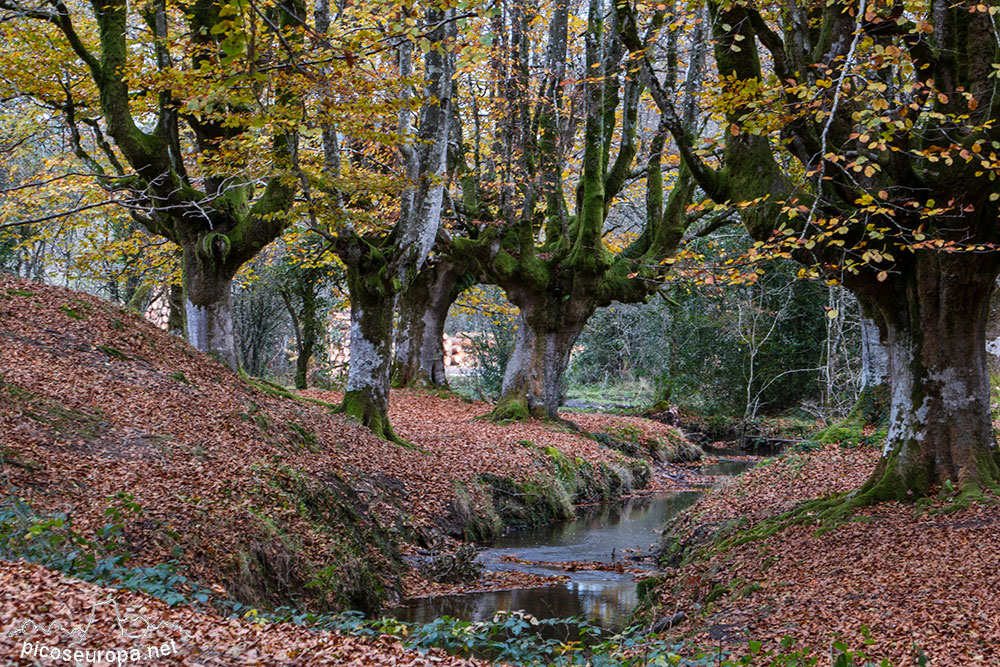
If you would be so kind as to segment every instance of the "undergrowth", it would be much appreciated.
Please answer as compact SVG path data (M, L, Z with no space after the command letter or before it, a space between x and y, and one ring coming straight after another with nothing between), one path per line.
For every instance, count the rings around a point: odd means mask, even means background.
M511 665L527 667L663 667L675 665L685 667L740 667L744 666L809 667L827 659L833 667L893 667L888 660L869 657L861 650L853 650L837 639L823 651L797 646L792 638L786 637L777 648L768 649L760 642L698 648L687 642L647 633L643 627L632 626L619 633L609 632L579 617L540 619L521 611L501 611L485 621L465 621L445 616L425 624L409 624L390 618L366 619L357 611L325 616L289 611L265 617L249 611L245 616L259 623L291 622L309 627L375 638L390 635L401 641L406 648L417 650L442 649L454 655L483 658ZM928 661L918 649L914 649L915 665L925 665ZM864 628L865 645L875 643Z
M109 505L105 512L110 521L99 530L95 539L88 539L73 527L71 516L62 512L40 516L24 501L11 495L0 501L0 558L34 563L84 581L144 593L161 600L171 606L184 603L207 604L216 596L212 591L196 585L178 572L178 562L172 561L152 566L131 566L123 537L125 522L131 517L141 514L142 509L129 494L120 493L109 498Z

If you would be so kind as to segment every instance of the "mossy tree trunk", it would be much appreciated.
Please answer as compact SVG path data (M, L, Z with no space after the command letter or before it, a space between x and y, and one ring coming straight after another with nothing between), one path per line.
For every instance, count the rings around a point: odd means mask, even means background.
M443 339L445 322L450 307L461 290L463 273L456 264L443 258L424 267L413 282L400 298L396 353L393 371L393 382L398 386L437 387L448 387L448 382L445 371Z
M221 240L213 240L206 249L198 245L185 247L183 255L183 276L187 333L189 343L197 349L213 357L230 368L238 368L234 330L231 292L232 280L235 270L224 261L221 256L224 245Z
M997 260L990 256L972 258L928 253L920 255L912 272L892 297L880 299L879 308L886 325L889 356L888 373L891 390L888 439L878 469L861 492L878 500L899 499L925 494L935 486L953 482L960 487L995 487L1000 475L1000 461L989 410L990 388L985 335L991 293L994 288Z
M17 11L24 21L42 20L62 42L58 49L74 54L97 90L99 100L94 109L87 100L100 160L80 140L70 87L66 87L64 104L74 152L104 188L125 193L133 219L153 234L166 238L183 248L182 266L188 337L193 346L235 369L237 361L233 331L230 283L237 270L285 230L298 185L288 174L296 138L294 130L274 130L260 162L270 166L259 172L237 158L224 156L225 144L250 141L257 131L240 119L264 117L285 128L296 128L302 112L286 79L274 79L274 95L281 104L251 109L245 98L231 99L225 77L199 79L198 87L215 100L215 113L184 113L185 100L177 98L178 91L155 89L144 99L138 121L131 105L141 96L133 86L133 75L193 84L187 77L224 54L229 36L217 28L225 22L221 3L199 3L177 23L169 19L166 2L153 2L136 11L126 0L108 0L83 9L64 6L57 12ZM299 25L305 6L297 0L280 1L265 22L246 29L281 31ZM147 53L134 23L138 12L156 43ZM300 43L295 37L282 40L282 54L259 52L255 58L296 57L285 52ZM4 7L17 10L17 2ZM247 64L235 62L235 70ZM214 168L203 169L208 160Z
M347 385L341 408L343 412L383 439L398 440L391 426L388 415L390 383L390 367L392 356L394 307L398 296L392 278L387 276L383 255L376 250L356 265L347 265L347 280L351 305L350 338L350 359Z
M169 311L168 318L168 333L179 338L185 338L185 314L183 285L171 283L167 290L167 298Z
M327 235L346 267L351 305L350 356L347 387L341 409L382 438L402 443L390 425L388 413L394 334L393 320L400 295L413 283L427 260L440 227L447 167L448 143L451 134L453 83L456 56L448 43L456 37L454 11L428 7L424 17L427 25L435 26L427 36L436 46L425 53L423 103L416 128L407 107L402 110L399 117L400 155L409 183L401 194L399 219L393 227L385 231L362 234L350 227ZM413 75L414 43L404 40L398 50L399 73L404 79ZM325 133L327 160L339 160L334 142L336 133Z
M533 418L542 419L558 419L558 409L566 396L564 380L573 345L595 308L585 299L575 302L533 294L541 299L519 299L520 311L515 342L505 370L500 397L491 416L496 420Z
M579 137L564 83L568 65L569 3L557 2L549 22L544 79L538 82L539 96L528 95L533 86L528 58L534 39L532 23L524 12L512 11L510 34L504 42L514 85L503 91L505 119L498 121L503 152L513 157L497 174L476 155L477 171L487 176L480 193L475 177L462 179L463 202L470 218L492 221L479 227L477 237L455 241L456 254L475 256L486 280L504 288L510 301L521 310L514 350L508 360L498 404L490 415L492 419L556 418L564 395L564 376L574 342L594 311L615 301L630 303L643 301L659 286L669 268L662 260L674 254L696 217L686 213L693 193L690 176L680 169L666 199L661 158L667 133L665 127L656 131L643 169L636 170L638 111L644 85L634 73L635 56L627 52L614 27L617 16L603 0L589 0L582 73L582 169L574 188L563 186L564 166ZM639 235L623 250L613 252L605 238L614 203L638 172L645 175L647 193L645 214ZM669 71L664 83L682 100L692 99L701 75L704 45L697 32L682 90L677 67ZM510 191L501 190L498 202L493 181L515 184ZM662 24L657 24L644 37L652 40ZM667 49L677 55L676 39ZM575 197L575 206L569 207L567 197Z

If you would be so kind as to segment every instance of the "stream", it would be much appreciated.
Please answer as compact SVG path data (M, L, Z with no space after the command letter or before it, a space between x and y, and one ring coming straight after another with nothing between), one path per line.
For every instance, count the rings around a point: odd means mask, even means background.
M605 629L618 630L624 627L638 601L633 574L591 570L566 571L562 569L502 560L505 555L536 562L596 561L606 563L627 559L627 565L652 571L656 568L648 559L632 560L633 556L647 555L657 542L665 522L694 503L701 495L701 491L683 491L629 499L609 505L582 508L574 521L538 528L514 531L498 539L480 553L479 557L488 571L516 570L543 575L566 575L570 580L556 586L470 593L406 600L387 614L405 622L428 623L443 615L470 621L488 620L498 611L524 610L538 618L584 617ZM755 463L745 460L723 460L700 467L703 475L737 475ZM715 456L734 455L735 451L720 450L710 452Z

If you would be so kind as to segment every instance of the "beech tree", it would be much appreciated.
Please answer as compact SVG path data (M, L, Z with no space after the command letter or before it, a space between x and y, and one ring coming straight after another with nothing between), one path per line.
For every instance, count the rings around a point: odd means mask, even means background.
M440 257L424 266L400 299L398 313L397 344L393 373L393 382L398 386L421 387L447 387L449 383L445 373L443 339L445 331L445 323L450 308L462 291L478 281L477 277L465 263L457 262L456 258Z
M711 92L721 131L714 144L699 144L685 127L668 92L657 80L655 56L640 36L644 8L626 1L616 4L623 40L641 64L642 74L692 175L717 206L735 206L759 249L796 258L810 271L840 282L855 293L877 325L888 354L888 376L891 392L888 437L877 470L845 506L928 494L934 486L953 484L968 491L997 485L1000 459L990 419L985 332L989 300L1000 268L997 166L1000 152L996 65L1000 60L994 6L960 1L952 3L869 2L865 0L798 1L777 5L746 1L708 2L718 83Z
M452 8L433 4L425 7L391 6L385 15L371 17L373 21L387 18L392 28L384 39L391 42L396 56L391 75L401 84L400 99L389 108L398 110L395 132L369 126L339 127L331 122L323 125L323 171L306 176L312 229L325 236L345 266L351 310L349 370L341 410L383 438L401 442L392 429L388 416L395 314L399 297L413 282L428 257L438 232L444 200L445 176L451 118L452 83L456 65L456 11ZM358 179L387 180L388 164L400 168L399 188L391 193L396 209L380 210L371 193L358 185ZM346 142L361 146L375 134L380 135L371 154L364 156L362 151L351 151L353 161L342 158ZM317 28L321 35L329 28L329 6L321 2L317 14ZM386 155L384 148L390 136L397 156Z
M304 4L296 0L174 3L167 0L133 3L122 0L78 2L1 0L7 96L33 99L61 113L77 163L103 187L109 203L122 204L143 227L181 247L187 335L194 346L234 368L236 363L230 291L235 272L284 230L298 185L289 168L302 115L293 64L302 46Z
M593 311L614 301L639 302L651 294L667 271L663 261L672 255L699 214L687 214L695 186L685 168L665 184L669 134L663 124L642 136L638 131L643 85L615 30L605 28L615 17L602 0L591 0L587 6L585 42L582 59L575 59L568 46L571 4L557 1L548 20L546 50L533 53L539 23L530 9L518 3L505 4L493 33L504 35L493 60L494 147L487 158L479 115L473 115L476 146L466 147L465 155L475 155L473 164L462 167L460 210L466 219L481 223L478 237L454 239L455 254L477 256L485 279L504 288L510 301L520 309L515 346L507 365L500 398L492 414L493 419L556 418L564 394L563 379L574 342ZM663 85L680 99L691 100L699 82L703 52L700 38L692 41L686 78L676 65L681 44L669 33L662 49L673 64ZM610 248L605 237L611 217L627 215L615 208L626 189L645 178L645 202L636 216L638 232L624 248ZM568 178L578 141L582 155L579 177L574 184ZM663 20L651 26L646 36L655 43ZM646 139L649 149L639 157L640 139ZM544 74L540 80L530 74L536 64ZM694 117L688 114L685 124L694 133Z

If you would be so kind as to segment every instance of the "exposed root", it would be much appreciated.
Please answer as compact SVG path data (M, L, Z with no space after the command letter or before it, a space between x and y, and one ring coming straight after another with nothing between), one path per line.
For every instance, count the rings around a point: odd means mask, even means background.
M411 449L425 453L427 452L397 435L394 430L388 417L377 410L358 392L345 392L343 400L340 405L334 407L334 411L344 415L369 429L373 434L382 439L391 442L407 449Z

